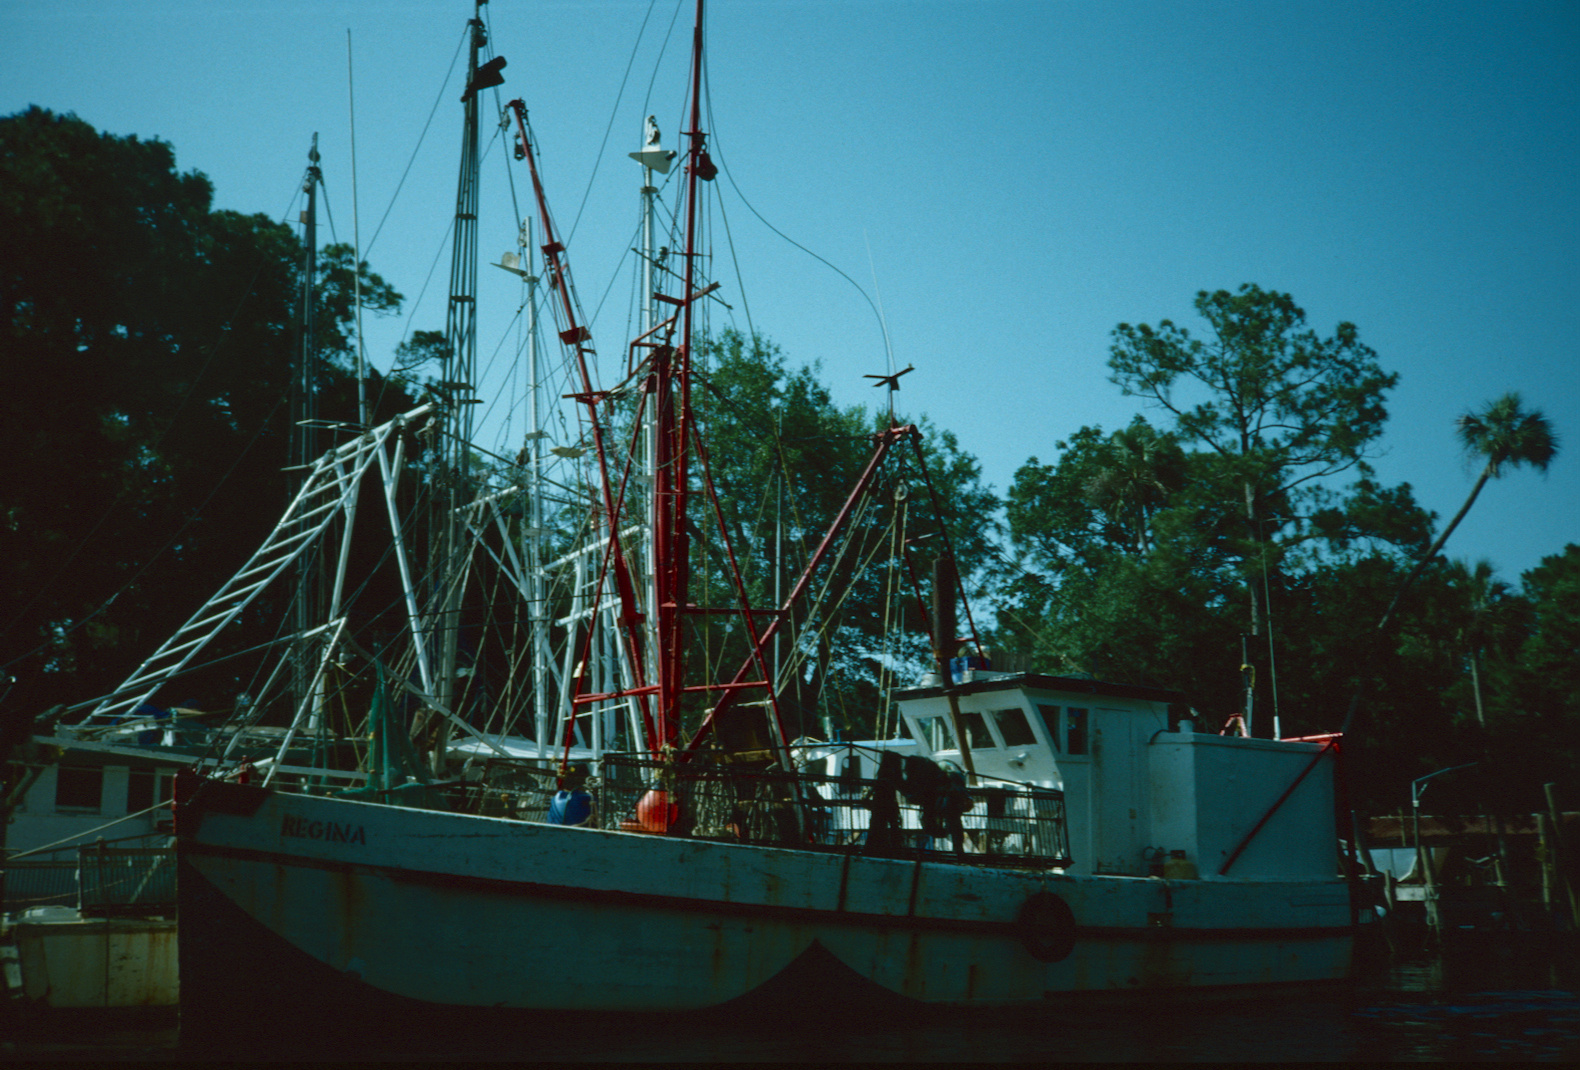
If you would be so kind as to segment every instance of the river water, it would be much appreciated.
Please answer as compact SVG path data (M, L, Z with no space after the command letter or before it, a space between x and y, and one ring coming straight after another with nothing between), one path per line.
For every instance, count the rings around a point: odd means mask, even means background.
M508 1058L513 1061L684 1062L1090 1062L1580 1061L1580 968L1572 941L1524 934L1460 934L1448 951L1430 954L1399 942L1351 985L1300 995L1188 1004L1161 1000L1071 1011L1049 1008L1034 1015L928 1014L839 1023L800 1020L792 1006L772 1021L645 1022L638 1028L611 1019L593 1028L543 1029L505 1050L471 1050L463 1035L453 1037L442 1053L449 1059ZM180 1050L175 1028L42 1037L0 1044L0 1059L117 1061L203 1058L205 1053ZM371 1037L364 1048L335 1052L385 1059L407 1054L382 1048Z
M1531 944L1526 933L1523 948L1495 935L1466 939L1446 953L1428 954L1402 949L1378 962L1355 984L1314 994L1203 1003L1154 1002L1027 1015L967 1015L837 1026L788 1019L770 1028L636 1036L606 1035L590 1046L566 1040L549 1046L542 1058L660 1061L927 1062L1133 1062L1580 1061L1580 974L1570 945Z

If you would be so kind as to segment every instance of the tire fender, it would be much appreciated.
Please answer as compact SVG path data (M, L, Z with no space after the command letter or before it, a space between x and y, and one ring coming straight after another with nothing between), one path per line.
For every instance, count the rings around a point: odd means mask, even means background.
M1028 898L1017 913L1016 926L1024 947L1037 960L1048 964L1062 961L1072 953L1076 940L1076 920L1070 907L1062 898L1042 890Z

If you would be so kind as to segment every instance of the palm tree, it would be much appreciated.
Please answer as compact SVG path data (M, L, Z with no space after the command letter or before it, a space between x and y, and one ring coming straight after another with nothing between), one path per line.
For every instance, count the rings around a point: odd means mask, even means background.
M1500 476L1506 468L1527 465L1545 473L1558 449L1558 439L1546 417L1538 411L1526 412L1518 393L1510 392L1487 404L1481 412L1466 412L1456 419L1456 433L1470 460L1485 458L1485 464L1467 500L1442 532L1405 578L1376 627L1378 633L1384 632L1400 602L1415 580L1438 553L1474 503L1487 482ZM1363 671L1353 693L1341 732L1349 733L1360 707L1365 688L1365 675ZM1379 643L1367 646L1369 662L1374 659Z
M1546 417L1538 411L1525 411L1519 393L1510 392L1491 402L1480 412L1466 412L1456 419L1456 434L1471 460L1485 458L1485 464L1466 501L1405 579L1378 625L1379 630L1385 627L1406 591L1429 562L1433 560L1447 540L1467 514L1488 481L1501 476L1506 467L1528 466L1546 472L1558 449L1558 439Z
M1184 456L1173 436L1157 431L1138 417L1129 428L1116 431L1105 444L1098 470L1086 483L1085 490L1089 500L1105 512L1120 528L1133 530L1137 550L1144 555L1150 548L1149 530L1152 513L1167 503L1170 494L1184 481Z

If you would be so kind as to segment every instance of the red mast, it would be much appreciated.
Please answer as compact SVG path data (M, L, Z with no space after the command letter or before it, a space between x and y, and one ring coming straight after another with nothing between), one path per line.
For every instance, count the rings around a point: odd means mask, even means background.
M518 127L518 156L527 160L546 240L542 247L566 325L559 335L562 343L574 350L582 392L572 396L586 406L596 455L598 459L604 519L607 526L608 550L606 566L612 568L620 604L625 645L635 685L628 693L637 697L649 735L649 746L656 748L660 736L648 707L648 696L652 690L642 678L642 621L629 568L619 538L622 495L617 498L609 470L601 412L608 393L594 389L588 357L593 355L590 331L578 319L564 246L557 240L525 122L526 107L519 98L508 103ZM585 694L584 679L577 679L574 703L584 705L609 697Z
M644 617L621 540L631 468L628 462L617 476L608 459L605 409L612 393L593 388L588 359L592 354L589 334L578 322L562 245L556 241L526 130L524 104L513 100L523 153L528 158L544 228L544 250L565 323L559 337L574 352L582 391L572 396L586 405L598 460L608 540L604 566L612 575L620 609L621 644L631 664L631 684L608 693L592 694L579 674L572 702L581 707L629 697L641 702L650 753L686 761L708 737L719 738L721 725L736 723L735 743L725 742L726 749L760 751L765 746L788 763L787 740L766 652L772 638L790 624L790 612L811 585L812 575L827 561L839 533L871 487L886 454L895 444L919 437L914 426L895 426L874 436L874 452L867 467L785 602L774 609L752 609L691 407L696 305L718 286L698 286L698 183L716 177L701 124L704 0L697 0L694 33L687 157L685 242L680 297L654 293L653 297L676 308L672 316L631 343L650 349L647 377L634 421L640 427L646 405L652 406L654 433L651 513L653 557L654 679L643 680ZM716 523L717 538L737 604L730 607L700 606L690 603L690 527L688 522L693 454L697 461L695 478ZM725 613L737 617L749 649L740 669L730 679L686 685L687 619ZM682 703L687 695L709 695L712 703L693 738L682 745ZM737 720L747 713L743 706L766 707L767 723ZM764 703L741 703L745 691L766 692ZM584 667L593 646L590 631L582 647Z
M660 345L654 354L656 441L654 494L659 708L660 737L667 748L678 743L685 667L684 619L689 591L689 540L686 524L689 472L688 439L691 421L690 379L696 293L697 184L704 165L712 171L705 150L706 135L701 128L701 74L703 58L703 0L697 0L693 42L690 130L682 132L689 138L686 199L687 203L680 344L674 350Z

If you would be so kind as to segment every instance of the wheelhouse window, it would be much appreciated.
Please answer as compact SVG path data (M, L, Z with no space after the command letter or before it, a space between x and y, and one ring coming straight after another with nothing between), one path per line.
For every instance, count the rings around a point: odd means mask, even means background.
M940 715L916 718L916 727L921 731L921 739L932 752L943 750L959 750L948 724L948 718Z
M1088 753L1088 710L1084 708L1069 707L1065 709L1067 753L1073 755L1083 755Z
M997 746L989 730L983 714L978 712L962 711L959 716L963 730L971 748L976 749L991 749Z
M993 711L992 716L1005 747L1015 746L1034 745L1036 741L1035 735L1022 710L1014 708Z
M80 767L60 766L56 772L56 791L55 806L58 811L73 811L81 813L99 813L102 808L103 767Z
M158 773L152 770L133 769L129 772L127 792L127 814L139 813L153 806L157 802L167 802L171 799L173 783L171 775Z
M1062 738L1059 715L1059 707L1052 705L1042 705L1038 704L1037 708L1044 725L1045 735L1052 749L1056 753L1060 752L1062 748L1061 740Z

